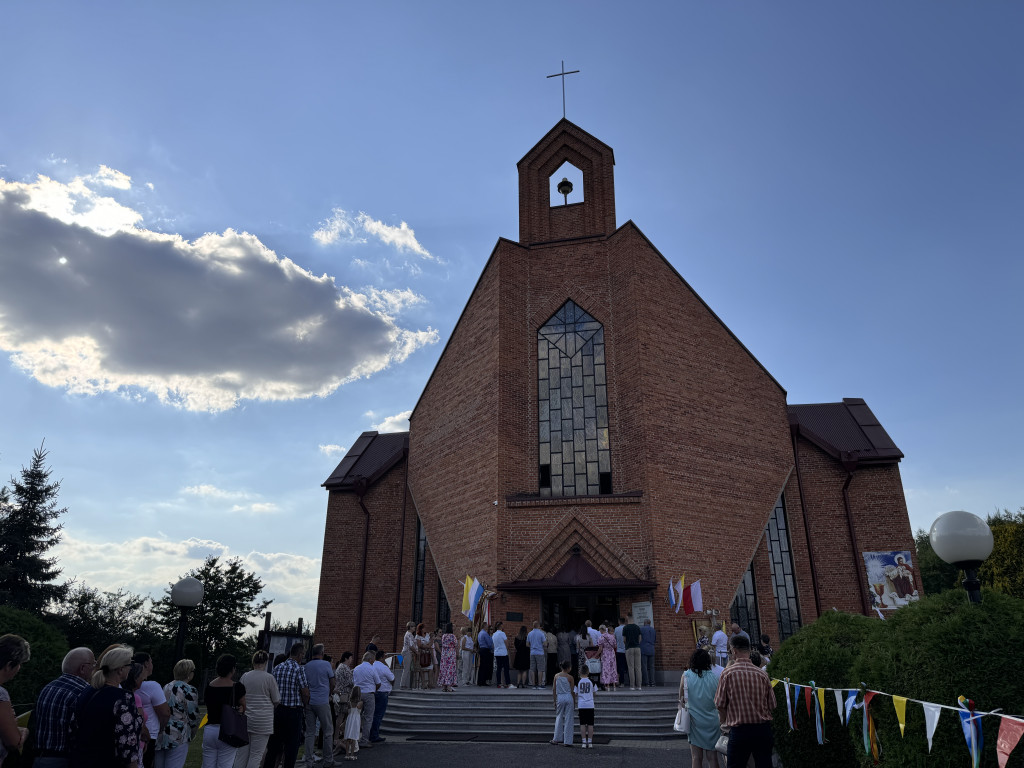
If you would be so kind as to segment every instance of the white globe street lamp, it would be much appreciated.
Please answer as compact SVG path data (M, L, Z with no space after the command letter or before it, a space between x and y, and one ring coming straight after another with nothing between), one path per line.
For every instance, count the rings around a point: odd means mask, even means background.
M966 576L962 583L968 593L971 602L981 603L981 583L977 576L978 569L983 561L990 555L993 548L993 536L988 523L972 513L964 511L951 511L940 516L933 522L929 534L930 543L935 553L944 561L964 571Z
M171 602L180 609L180 615L176 641L176 650L175 663L183 657L185 640L187 632L187 611L200 605L204 596L204 586L200 581L192 577L185 577L171 587Z

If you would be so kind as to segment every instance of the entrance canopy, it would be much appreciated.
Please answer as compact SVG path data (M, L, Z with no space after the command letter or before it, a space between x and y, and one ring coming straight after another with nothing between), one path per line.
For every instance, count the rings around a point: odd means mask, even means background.
M657 588L657 582L639 579L610 578L603 575L579 553L573 553L555 575L549 578L511 581L498 584L496 588L501 591L514 592L528 592L599 591L603 592L648 590Z

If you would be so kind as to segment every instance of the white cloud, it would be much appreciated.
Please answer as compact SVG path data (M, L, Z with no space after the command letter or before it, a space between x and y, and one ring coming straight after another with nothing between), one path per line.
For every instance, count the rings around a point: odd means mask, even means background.
M328 219L311 235L320 245L366 243L369 236L401 252L412 252L426 259L436 260L424 246L416 239L414 230L403 220L397 226L389 225L373 218L364 212L353 215L343 209L335 208Z
M228 491L217 487L211 484L200 484L182 488L181 492L185 494L215 499L243 499L248 497L247 493L239 491Z
M241 505L237 504L232 506L230 511L234 513L245 512L255 514L268 514L277 512L279 508L276 504L269 502L255 502L253 503Z
M372 428L377 431L383 433L409 431L409 419L411 415L411 410L407 410L394 415L385 417L380 423L372 424ZM372 420L378 417L373 411L369 411L364 415Z
M123 190L127 190L131 188L131 177L120 171L111 168L105 165L101 165L99 171L95 175L90 178L99 184Z
M320 452L329 457L334 457L342 455L346 452L347 448L337 444L319 444L318 448Z
M275 617L287 622L302 617L308 622L314 619L319 586L320 560L290 553L252 551L244 553L234 551L227 545L216 541L196 538L181 540L145 536L117 542L105 542L76 537L66 532L54 551L64 570L62 578L75 578L91 587L113 591L121 587L159 600L168 585L175 582L189 570L200 566L208 554L226 559L238 555L246 569L256 574L265 584L263 596L275 600L270 609Z
M116 393L135 397L146 392L171 405L194 411L223 411L243 400L287 400L329 395L345 382L370 375L406 359L414 350L437 341L438 332L399 327L393 313L423 299L410 291L354 291L324 274L318 277L266 247L256 236L229 229L190 240L141 228L141 214L91 189L90 184L126 183L127 175L103 168L95 177L79 177L66 184L41 176L32 184L0 181L0 348L10 353L13 364L40 382L76 394Z

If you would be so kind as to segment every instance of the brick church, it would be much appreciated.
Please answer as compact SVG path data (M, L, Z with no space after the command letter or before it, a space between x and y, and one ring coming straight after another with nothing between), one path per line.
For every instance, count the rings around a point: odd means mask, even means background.
M490 614L512 631L539 619L555 629L649 610L658 635L656 667L677 675L694 646L694 622L708 617L673 612L667 598L671 578L701 579L705 609L778 643L828 609L874 614L863 552L914 550L899 467L902 454L862 399L789 405L784 389L631 221L616 225L613 148L563 118L519 162L519 241L499 238L417 403L407 433L363 433L327 480L328 500L316 633L334 651L361 648L376 634L387 648L399 648L406 621L468 623L460 612L464 577L471 574L496 593ZM551 179L567 161L582 173L582 202L551 198Z

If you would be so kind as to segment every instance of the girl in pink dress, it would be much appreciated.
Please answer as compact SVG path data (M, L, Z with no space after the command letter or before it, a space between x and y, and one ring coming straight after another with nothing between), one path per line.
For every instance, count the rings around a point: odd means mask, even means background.
M452 626L449 622L445 628L444 633L441 638L441 655L439 665L438 685L446 692L451 692L457 683L457 664L456 655L458 643L452 630Z
M616 660L616 639L606 626L602 625L598 645L601 652L601 673L600 680L606 689L616 690L618 679Z

